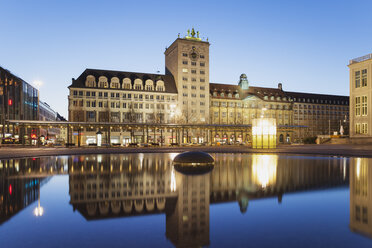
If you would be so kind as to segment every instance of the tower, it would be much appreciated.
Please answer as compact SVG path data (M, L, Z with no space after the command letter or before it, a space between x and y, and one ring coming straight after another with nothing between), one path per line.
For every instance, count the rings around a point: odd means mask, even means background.
M188 30L187 35L183 38L178 38L165 50L165 74L172 74L175 80L178 92L178 105L179 121L185 123L207 123L209 120L209 44L208 40L204 42L199 36L199 31L195 32L194 27L192 30Z
M241 74L239 84L240 88L244 90L248 90L249 88L249 84L246 74Z

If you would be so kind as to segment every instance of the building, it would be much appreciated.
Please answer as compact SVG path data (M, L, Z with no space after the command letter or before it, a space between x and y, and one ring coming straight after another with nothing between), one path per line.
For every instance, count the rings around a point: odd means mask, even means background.
M351 101L350 108L350 137L353 143L363 143L372 141L372 133L367 126L371 126L372 118L372 114L370 106L371 101L372 97L372 92L370 83L372 79L371 77L372 65L372 53L364 56L350 60L348 65L349 69L350 91L350 97Z
M345 96L303 93L297 92L286 92L286 95L292 100L293 116L293 125L298 126L305 126L308 128L298 129L294 132L293 140L297 141L305 137L313 137L319 135L333 135L336 131L339 135L342 127L346 136L349 132L349 97Z
M208 41L203 41L199 36L199 32L195 32L193 28L191 32L188 30L188 35L183 38L178 37L165 52L165 69L166 75L170 75L174 77L178 92L178 106L179 110L182 115L182 121L186 123L209 123L209 63L209 47L210 45Z
M0 101L1 109L0 107L1 132L0 137L4 137L3 142L18 143L18 142L23 143L23 139L28 141L24 143L35 143L36 139L42 135L43 131L40 132L36 129L17 130L18 127L7 123L7 120L30 120L35 121L39 120L46 121L52 121L61 120L57 117L57 113L46 103L39 100L39 91L35 88L23 80L4 68L0 67ZM59 132L57 129L53 128L55 133Z
M6 124L6 120L10 119L15 120L38 120L39 118L38 106L39 102L39 95L38 90L23 80L4 68L0 67L0 102L1 106L0 110L1 128L1 137L11 137L14 131L12 126Z
M85 136L75 135L75 143L84 144L96 143L97 123L120 123L124 125L134 123L210 124L226 127L225 129L203 131L193 130L180 140L181 143L201 143L205 142L236 143L251 143L251 135L246 130L239 133L227 127L241 125L250 129L253 119L262 117L275 118L277 125L277 140L281 143L301 142L303 138L324 134L332 134L341 130L341 125L344 130L348 130L348 97L318 94L313 94L284 91L280 82L277 88L270 88L251 86L245 74L241 75L237 84L227 84L209 83L209 41L200 39L199 34L192 29L184 38L178 37L165 51L165 74L158 74L87 69L69 86L69 121L92 123L92 129L86 128ZM152 142L159 143L173 143L174 136L169 129L165 129L163 134L156 136L157 129L141 131L112 127L107 142L120 144ZM75 134L80 133L78 129Z

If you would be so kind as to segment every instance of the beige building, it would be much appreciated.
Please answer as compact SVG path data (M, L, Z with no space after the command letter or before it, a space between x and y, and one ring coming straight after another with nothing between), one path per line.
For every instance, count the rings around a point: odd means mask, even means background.
M371 106L372 92L371 83L372 59L372 54L368 54L368 55L350 60L348 67L349 67L350 71L350 135L352 142L357 143L372 142L372 133L370 129L372 120L372 114L370 106Z
M159 74L87 69L69 86L69 121L78 122L92 123L92 127L81 130L74 129L74 135L73 144L96 144L97 123L120 123L109 130L104 130L104 124L100 130L108 134L104 143L124 145L130 143L214 143L218 142L231 144L242 143L247 144L251 142L250 128L253 119L264 117L276 119L277 127L277 142L282 143L300 142L306 137L339 132L342 125L344 130L348 130L348 97L283 91L281 82L277 88L270 88L250 86L246 75L242 74L237 84L224 84L210 83L209 76L209 41L199 38L199 33L193 30L182 38L178 37L165 51L165 74ZM182 134L169 128L134 130L129 124L139 124L137 123L154 124L211 124L216 126L203 129L199 127L182 130ZM240 129L230 127L241 125Z
M199 32L195 33L194 29L192 29L191 35L188 30L188 35L184 38L179 38L175 40L165 52L165 67L166 75L172 75L175 80L178 92L179 114L177 115L182 116L181 122L188 123L209 123L209 45L210 45L208 41L203 41L199 36Z

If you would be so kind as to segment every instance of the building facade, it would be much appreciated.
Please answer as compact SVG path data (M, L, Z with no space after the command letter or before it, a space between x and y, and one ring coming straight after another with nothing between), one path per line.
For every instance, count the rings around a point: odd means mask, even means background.
M328 95L291 92L284 91L281 83L275 88L270 88L251 86L245 74L241 75L237 84L225 84L209 83L209 41L199 38L199 33L192 30L183 38L178 37L165 51L165 75L158 74L86 69L69 87L69 121L79 122L100 123L110 122L127 124L132 123L165 123L188 124L242 125L251 126L253 119L262 117L275 118L278 127L277 140L281 143L301 142L303 138L323 134L333 134L341 129L348 130L348 97ZM137 142L160 142L154 135L145 139L143 134L134 135L120 129L112 129L111 142L123 144ZM213 133L212 142L233 143L249 143L251 139L250 135L231 131L217 131ZM85 130L88 137L80 143L94 142L96 130ZM174 136L164 129L166 139L161 138L161 143L170 143ZM188 138L181 143L198 142L206 142L203 138L192 141ZM193 138L200 135L193 133Z
M372 120L372 114L370 106L371 102L372 92L370 83L372 79L371 77L372 65L372 53L364 56L350 60L348 67L349 67L350 93L350 137L352 141L357 143L362 142L372 142L372 133L370 129Z

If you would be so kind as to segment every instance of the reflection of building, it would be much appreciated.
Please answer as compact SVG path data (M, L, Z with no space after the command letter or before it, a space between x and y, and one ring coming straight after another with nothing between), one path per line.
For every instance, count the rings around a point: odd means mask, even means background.
M175 205L174 211L166 213L166 237L177 247L197 247L209 245L209 220L210 188L209 190L210 182L210 174L188 176L177 172L176 176L178 195L178 199Z
M361 233L368 236L372 238L372 173L372 168L370 168L372 164L372 160L368 158L352 158L350 164L350 229L355 232Z
M357 142L362 143L367 142L371 142L371 138L372 134L371 129L372 115L370 103L372 98L371 84L372 82L371 74L372 70L372 53L364 56L350 60L349 66L350 94L350 136L353 142Z
M5 182L11 179L14 185L23 180L32 180L60 174L64 175L69 174L69 185L70 205L88 220L125 217L156 214L166 214L166 236L176 247L204 246L209 245L209 204L229 202L237 202L242 213L248 211L248 204L254 204L254 200L271 197L277 197L280 203L285 193L342 186L346 185L348 180L347 159L341 158L266 155L234 154L215 154L216 161L214 170L208 174L197 176L185 176L174 171L172 164L172 154L121 154L119 155L99 155L52 157L47 157L31 159L14 159L0 164L0 181ZM27 192L23 191L15 196L21 202ZM5 194L8 189L7 183L0 193ZM37 199L37 195L33 194L32 202ZM35 187L32 192L37 192Z

